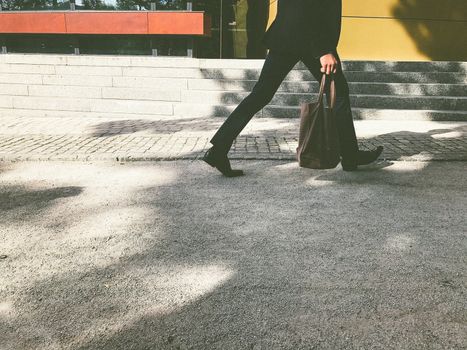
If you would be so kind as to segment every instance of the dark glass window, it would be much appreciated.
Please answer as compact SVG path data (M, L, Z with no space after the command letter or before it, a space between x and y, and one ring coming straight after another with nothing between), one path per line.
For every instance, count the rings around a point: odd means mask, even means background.
M164 36L160 35L158 36L153 36L152 40L153 44L153 47L157 49L157 56L187 56L188 43L192 39L182 36Z
M74 52L73 39L71 36L63 34L3 34L3 42L7 48L7 52L26 53L61 53L66 54Z
M261 43L261 39L266 30L272 5L276 0L197 0L193 2L193 9L205 11L211 16L211 32L212 34L210 38L201 38L197 40L198 49L197 52L197 57L238 58L264 58L268 49Z
M56 34L4 34L0 36L0 46L7 46L7 52L18 53L57 53L70 54L74 53L74 48L78 46L80 54L104 54L127 55L152 55L152 49L157 49L157 56L187 56L187 50L190 45L191 38L183 36L114 35L78 35Z
M144 35L77 35L78 44L79 50L81 54L112 54L135 55L151 55L150 41L148 36Z
M152 49L157 49L158 55L181 56L187 56L187 47L191 47L190 41L193 40L193 57L208 58L265 58L267 51L261 41L270 21L269 14L275 0L128 0L70 0L75 2L75 10L149 10L154 9L154 3L157 10L163 11L186 10L188 1L192 3L192 9L196 11L205 11L211 18L211 36L190 38L179 35L170 36L166 35L154 36L132 35L83 35L75 36L79 42L75 46L68 44L67 39L60 35L25 35L14 37L10 37L6 46L8 52L73 52L73 47L79 47L80 53L99 54L152 54ZM70 6L69 0L0 0L3 10L68 10Z

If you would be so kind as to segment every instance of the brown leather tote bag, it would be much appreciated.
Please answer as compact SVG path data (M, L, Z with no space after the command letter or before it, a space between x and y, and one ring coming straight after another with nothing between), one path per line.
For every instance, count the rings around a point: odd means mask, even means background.
M320 86L318 101L309 103L307 102L301 102L300 107L300 122L298 146L296 149L296 157L300 167L319 169L326 169L335 168L340 161L339 142L334 108L336 96L334 79L332 73L330 76L330 97L327 95L328 106L324 106L323 97L327 75L323 74Z

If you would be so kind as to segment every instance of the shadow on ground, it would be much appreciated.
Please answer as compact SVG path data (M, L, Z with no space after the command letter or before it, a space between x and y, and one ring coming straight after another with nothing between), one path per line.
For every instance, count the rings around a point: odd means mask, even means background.
M401 122L400 131L385 133L370 137L359 137L360 149L373 149L380 145L386 146L381 157L393 160L419 155L425 157L421 160L441 159L448 160L467 160L467 127L463 125L440 129L435 129L422 132L404 131L404 124ZM186 120L176 120L171 123L163 120L124 120L107 122L94 126L89 130L90 136L96 137L125 134L131 134L141 132L145 135L175 135L178 131L182 137L188 133L195 133L201 130L205 135L208 130L213 130L209 139L214 135L221 122L216 121L211 118L191 118ZM280 141L285 137L289 139L295 138L298 142L298 130L291 130L291 124L287 121L278 120L272 127L270 123L262 130L259 124L255 130L243 130L234 142L229 154L234 160L237 152L232 150L236 148L237 141L245 137L254 138L253 143L269 138L276 137ZM186 157L195 157L202 150L198 149L182 154ZM286 155L296 154L285 149L281 151ZM244 150L238 146L238 152L242 154ZM248 155L255 155L251 148ZM272 159L276 156L271 154Z
M466 344L465 281L465 199L461 191L465 186L465 163L397 163L378 171L372 170L347 173L334 169L322 171L298 168L295 161L250 161L241 163L247 176L232 179L223 177L199 162L166 162L117 165L81 164L14 165L9 173L10 179L21 174L62 186L85 187L85 191L67 204L62 202L44 213L44 226L51 242L38 251L19 227L9 231L2 224L4 241L24 241L9 252L10 259L0 262L4 287L0 292L0 339L5 349L54 348L93 349L201 349L272 348L291 349L332 348L347 349L378 346L413 349L432 346L460 349ZM67 173L73 174L73 180L55 175ZM47 221L60 219L52 227Z
M18 186L9 186L1 190L0 197L0 210L2 212L21 209L23 215L35 214L42 209L47 207L53 205L54 201L61 198L65 198L79 195L82 190L80 187L73 186L54 188L42 189L29 189Z

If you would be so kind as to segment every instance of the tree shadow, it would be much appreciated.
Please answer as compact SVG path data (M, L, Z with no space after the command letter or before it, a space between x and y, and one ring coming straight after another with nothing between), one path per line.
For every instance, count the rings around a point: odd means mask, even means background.
M157 120L139 119L124 119L104 122L91 126L88 131L90 136L97 137L110 135L129 134L144 131L161 134L170 134L178 131L187 130L191 132L204 131L217 128L224 119L220 119L229 116L237 106L246 96L250 94L259 77L261 68L256 69L242 69L242 76L235 81L224 73L222 69L200 69L204 79L209 79L212 84L209 88L213 91L219 91L219 95L217 105L211 107L203 113L203 117L195 117L191 118L174 116L172 120L162 119ZM300 92L291 97L281 96L274 96L271 102L254 114L252 118L262 118L263 110L273 104L283 103L286 98L286 103L295 105L317 95L318 82L314 81L284 81L277 91L284 91L294 85ZM305 80L311 80L311 74L305 70L292 69L288 76L295 76ZM283 117L299 117L299 109L296 108L286 113ZM281 130L279 117L277 119L278 131ZM258 136L263 135L259 129ZM308 92L313 95L304 95ZM302 63L298 62L296 67ZM198 90L190 90L196 92Z
M90 126L87 132L90 137L102 137L112 135L120 135L137 133L142 132L147 132L153 134L157 134L170 135L182 131L196 132L214 128L218 125L219 120L212 118L189 118L175 119L168 120L133 119L119 119L103 122Z
M462 201L455 178L442 178L445 171L438 163L429 163L421 169L386 173L346 174L337 170L290 169L288 162L281 161L265 166L264 162L249 162L252 177L234 179L235 185L230 187L231 179L202 176L194 168L190 177L180 176L171 186L141 187L132 197L149 207L153 213L144 228L127 223L132 236L153 236L140 252L123 256L111 264L67 271L35 283L16 295L15 307L25 310L20 317L1 327L15 336L1 342L6 348L67 347L78 349L155 349L282 348L286 349L345 348L350 342L356 346L374 344L391 347L407 339L405 345L457 346L463 341L455 329L448 333L437 333L432 324L461 322L462 293L465 288L461 241ZM436 314L437 306L452 301L448 311ZM281 190L285 180L297 185ZM433 199L439 202L437 210L429 209ZM449 249L449 261L439 249ZM434 188L445 182L442 193ZM417 337L401 337L415 331ZM441 198L451 198L445 204Z
M359 148L365 150L373 149L380 145L385 147L381 157L390 160L463 160L467 159L467 147L466 143L467 127L463 125L450 126L447 128L416 132L405 130L402 123L399 131L384 133L369 137L358 137ZM179 131L183 137L190 133L205 135L211 130L213 134L221 122L208 118L188 118L170 122L149 120L119 120L102 123L91 127L90 134L94 137L102 137L127 133L148 132L155 135L176 135ZM239 136L257 145L265 139L270 143L273 136L281 149L281 156L295 159L295 150L294 145L298 140L298 130L291 130L291 123L287 120L277 120L272 130L267 124L262 130L260 125L254 130L243 130ZM229 154L230 159L243 159L245 149L241 148L243 144L236 139ZM197 157L204 149L195 148L190 151L184 151L183 156L187 158ZM248 149L248 157L254 157L255 153L252 149ZM256 154L264 158L264 152L257 148ZM287 140L282 140L285 131L288 136ZM148 155L152 155L151 150Z
M462 1L452 1L447 4L439 2L436 6L433 1L428 5L426 1L420 0L400 0L392 9L392 13L395 18L399 20L416 45L419 51L433 60L448 61L464 61L466 57L465 45L460 45L458 43L467 42L467 32L465 10L465 3ZM451 36L455 33L458 34L455 39ZM436 18L432 18L437 8ZM450 24L451 28L447 29L446 24Z
M416 62L376 62L344 61L343 66L350 90L351 107L375 110L387 109L414 110L423 110L425 117L437 120L448 117L452 120L463 120L464 101L455 97L464 96L467 91L467 87L464 83L466 66L458 62L442 63L430 62L429 67L419 68ZM258 64L258 68L237 70L226 73L223 69L207 68L199 68L204 80L203 86L187 90L194 95L184 102L193 102L191 113L200 117L175 116L169 121L166 116L164 121L145 119L123 119L105 122L92 126L89 130L89 134L96 137L148 131L152 133L165 134L186 130L195 132L215 129L223 120L219 118L228 117L251 92L258 81L262 67ZM319 91L318 83L300 59L281 83L277 91L268 103L255 113L252 118L272 117L277 119L277 124L281 118L298 118L300 113L298 105L303 102L310 102L315 99ZM368 118L365 111L353 111L355 120ZM398 82L393 84L373 83L381 81ZM206 99L210 100L209 107L205 106ZM408 96L406 100L399 99L402 96ZM258 131L258 137L263 135ZM277 130L281 130L280 125Z
M8 186L6 187L0 186L0 212L2 212L2 216L11 219L8 214L14 210L21 212L21 220L26 219L33 215L35 216L40 214L43 210L54 204L54 201L59 199L77 196L83 191L83 187L70 186L42 189L35 189L19 186Z
M359 140L362 149L373 149L379 145L385 146L381 157L393 160L419 160L423 161L440 160L467 160L467 142L466 138L467 132L467 126L461 125L452 128L440 129L433 129L426 132L400 131L387 133Z
M229 116L241 101L250 93L257 81L261 69L248 69L242 70L242 76L237 79L240 81L234 81L224 73L222 69L200 69L204 79L209 79L213 86L209 87L214 91L219 91L219 98L217 104L203 113L203 117L196 117L190 118L174 116L173 120L162 119L158 120L136 119L125 119L99 123L90 127L88 131L90 136L97 137L110 135L127 134L143 131L147 131L160 134L171 134L175 132L184 130L192 132L211 130L215 130L224 121L221 118ZM311 91L316 88L317 82L285 82L280 91L288 88L287 84L299 84L304 92ZM263 109L261 109L253 115L253 118L261 118ZM299 114L298 108L291 113L296 118ZM277 119L277 130L280 131L280 119ZM257 136L261 136L263 131L259 130ZM302 96L300 100L301 101L308 97ZM297 72L293 72L289 74L297 74ZM229 91L221 91L225 89Z

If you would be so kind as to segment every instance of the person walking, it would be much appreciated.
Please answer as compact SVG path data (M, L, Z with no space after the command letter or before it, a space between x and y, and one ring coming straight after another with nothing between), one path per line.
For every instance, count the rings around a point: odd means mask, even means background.
M219 128L210 141L213 146L206 151L202 159L211 166L219 170L224 176L231 177L245 175L242 169L232 169L227 155L234 140L255 114L270 102L284 79L298 61L302 61L317 81L321 81L323 74L332 75L335 81L336 95L334 110L336 116L338 133L340 144L341 164L344 171L352 171L357 169L358 165L368 164L376 160L384 149L381 145L370 151L359 150L353 122L347 81L342 71L341 61L337 51L337 45L340 37L341 27L342 4L341 0L277 0L277 16L263 36L261 41L269 50L267 54L258 80L249 95L245 97ZM326 88L330 87L328 82Z

